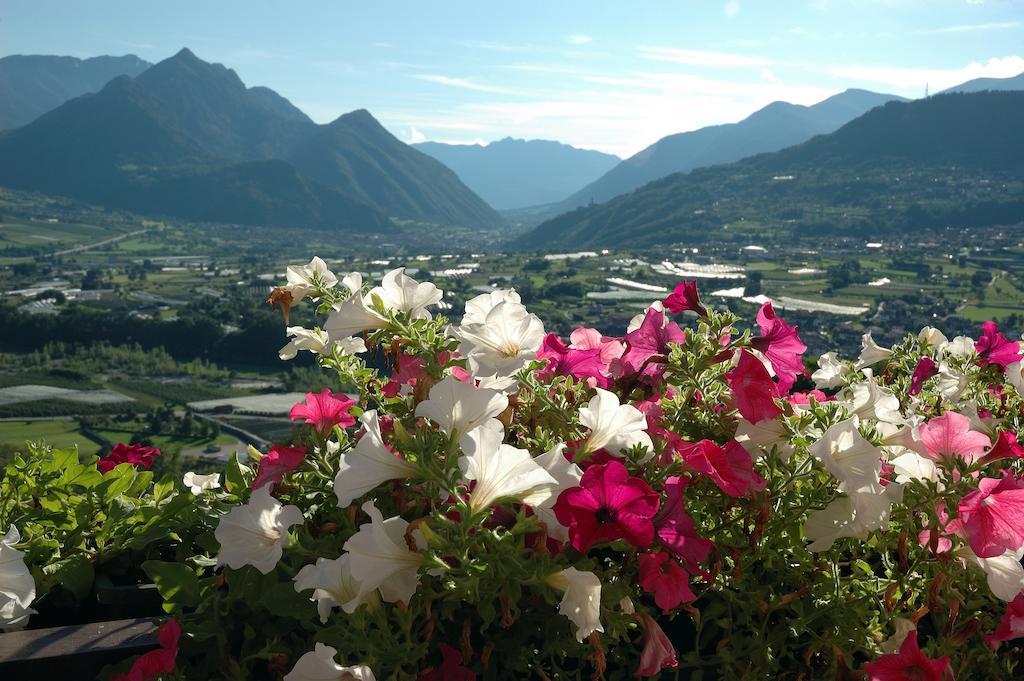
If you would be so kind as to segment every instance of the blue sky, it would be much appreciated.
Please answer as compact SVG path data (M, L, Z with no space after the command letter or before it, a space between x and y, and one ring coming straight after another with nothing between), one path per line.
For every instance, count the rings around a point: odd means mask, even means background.
M667 134L738 120L775 99L808 105L852 86L914 97L979 76L1006 77L1024 71L1024 0L748 0L589 2L561 0L375 2L235 0L89 0L4 0L0 6L0 53L89 55L133 53L155 62L188 45L201 58L233 67L247 84L273 87L320 123L356 108L366 108L404 141L484 142L508 136L553 139L627 156Z

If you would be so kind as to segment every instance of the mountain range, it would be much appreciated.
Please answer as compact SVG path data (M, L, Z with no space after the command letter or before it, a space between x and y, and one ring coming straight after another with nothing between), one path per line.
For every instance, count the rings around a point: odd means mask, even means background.
M448 144L437 142L424 142L411 145L440 161L450 168L472 189L497 210L513 209L552 203L560 200L596 179L621 161L620 157L592 150L581 149L554 141L513 139L509 137L485 145L475 144Z
M201 60L185 49L134 77L117 76L97 93L74 98L23 127L0 134L0 184L18 189L47 192L114 207L197 220L290 226L313 226L371 230L389 229L390 218L481 227L497 227L503 219L441 163L399 141L363 110L347 114L326 125L317 125L287 100L266 88L247 88L233 70Z
M851 89L828 98L809 107L780 101L773 102L737 123L709 126L693 131L666 136L615 166L601 177L543 211L540 215L556 214L593 203L602 203L672 173L689 171L695 168L733 162L758 153L774 151L803 142L816 135L830 132L873 108L889 101L903 99L897 96Z
M71 99L90 92L97 92L112 79L121 75L137 76L152 65L134 55L116 56L102 56L86 59L64 56L38 55L13 55L0 58L0 130L20 127Z
M976 92L990 90L998 90L1002 91L1013 90L1024 90L1024 72L1015 76L1006 78L979 78L970 80L942 91L938 94L945 94L957 92L962 93Z
M988 224L1013 224L1024 221L1024 99L1024 92L989 91L966 94L947 94L909 102L889 102L849 122L835 132L777 152L757 155L737 162L673 174L602 204L577 209L543 223L518 241L522 248L589 248L620 245L640 246L723 237L737 232L751 239L766 231L884 234L888 230Z

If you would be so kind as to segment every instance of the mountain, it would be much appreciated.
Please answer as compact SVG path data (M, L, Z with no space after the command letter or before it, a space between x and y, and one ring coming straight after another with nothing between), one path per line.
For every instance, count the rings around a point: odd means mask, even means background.
M771 103L738 123L709 126L694 131L667 136L617 165L600 178L551 207L550 211L560 212L592 203L601 203L672 173L689 171L695 168L733 162L755 154L774 151L803 142L818 134L828 133L869 110L900 97L861 90L851 89L828 98L812 106L797 105L779 101Z
M595 180L622 160L615 156L592 150L580 149L554 141L513 139L509 137L486 145L425 142L411 145L419 150L435 158L453 170L463 182L496 209L513 209L555 202Z
M180 217L252 224L341 226L352 229L385 229L391 225L389 217L481 227L499 226L503 219L441 163L397 140L364 111L350 113L327 125L317 125L287 100L266 87L247 88L232 69L200 60L187 48L133 78L121 75L95 94L76 97L21 128L0 133L0 184L20 189L54 193L111 206ZM217 195L254 203L251 211L217 199ZM196 205L178 205L192 196Z
M1024 221L1024 126L1024 91L942 95L910 102L891 102L874 109L832 133L774 153L761 154L738 162L670 175L606 203L576 210L545 222L519 240L519 247L588 248L628 244L635 247L686 241L732 238L754 240L762 233L884 234L892 230L990 224L1014 224Z
M66 56L34 55L14 55L0 58L0 130L16 128L26 124L70 99L87 93L99 91L107 82L120 75L136 76L150 67L149 63L133 55L117 56L105 56L83 59Z
M462 183L454 172L435 159L403 143L390 133L366 110L357 110L341 116L331 123L318 127L312 135L289 152L286 158L309 177L333 187L394 217L485 227L497 227L504 221L489 205Z
M944 94L956 92L964 93L975 92L990 90L996 91L1017 90L1024 90L1024 72L1015 76L1006 78L977 78L944 90L940 94Z
M184 132L164 118L160 106L139 80L121 75L97 93L77 97L23 127L0 134L0 184L13 188L57 194L103 205L194 220L295 227L304 226L378 230L393 227L382 213L336 190L304 179L285 161L228 162L211 155Z

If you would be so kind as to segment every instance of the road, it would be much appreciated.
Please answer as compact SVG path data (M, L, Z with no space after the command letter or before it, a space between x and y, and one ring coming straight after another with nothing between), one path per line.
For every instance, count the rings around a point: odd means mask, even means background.
M59 256L93 249L148 232L152 228L146 228L121 235L95 243L78 246L68 249L54 252L52 255Z

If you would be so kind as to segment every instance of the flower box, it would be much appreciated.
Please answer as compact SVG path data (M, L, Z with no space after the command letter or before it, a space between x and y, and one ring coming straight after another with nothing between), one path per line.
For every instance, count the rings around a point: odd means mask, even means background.
M157 628L149 618L133 618L85 624L28 630L0 634L0 677L6 681L61 679L94 679L105 665L116 663L157 648L156 634Z

